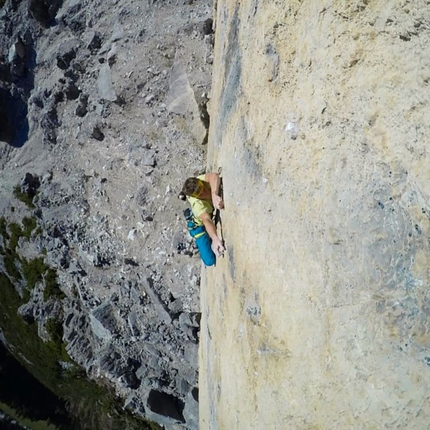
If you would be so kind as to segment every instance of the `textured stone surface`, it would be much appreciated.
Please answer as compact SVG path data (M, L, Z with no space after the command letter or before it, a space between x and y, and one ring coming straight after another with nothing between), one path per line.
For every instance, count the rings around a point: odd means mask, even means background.
M176 59L172 69L169 86L169 91L166 99L167 109L171 112L175 114L184 116L193 137L199 143L203 143L206 134L206 130L200 117L199 108L195 98L193 89L190 85L186 71L181 63L180 59Z
M204 272L202 283L202 327L200 351L200 427L205 429L370 428L427 429L430 418L429 385L430 381L429 204L430 191L429 134L429 12L427 2L341 1L268 2L219 0L217 4L213 94L210 110L213 125L209 137L209 165L223 170L225 207L222 218L227 252L214 270Z

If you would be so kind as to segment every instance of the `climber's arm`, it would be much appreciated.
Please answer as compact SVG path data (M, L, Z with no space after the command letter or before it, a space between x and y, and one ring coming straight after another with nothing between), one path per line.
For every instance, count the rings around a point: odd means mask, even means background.
M219 257L224 251L225 250L221 240L219 238L217 234L215 226L210 216L207 212L203 212L200 216L201 221L202 220L205 227L206 231L212 240L212 244L211 247L216 256Z
M205 181L209 183L211 190L211 196L213 204L216 209L222 209L224 208L224 204L222 199L220 195L219 196L220 181L221 183L220 178L218 174L216 173L207 173L205 176Z

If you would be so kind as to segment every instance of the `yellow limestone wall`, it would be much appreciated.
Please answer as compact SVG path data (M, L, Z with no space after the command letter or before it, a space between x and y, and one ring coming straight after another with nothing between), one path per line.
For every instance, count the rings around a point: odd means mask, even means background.
M430 138L430 7L425 0L359 1L218 0L216 10L216 41L209 144L209 169L222 169L226 210L222 212L223 230L227 251L215 268L203 269L200 357L200 429L428 429L430 421Z

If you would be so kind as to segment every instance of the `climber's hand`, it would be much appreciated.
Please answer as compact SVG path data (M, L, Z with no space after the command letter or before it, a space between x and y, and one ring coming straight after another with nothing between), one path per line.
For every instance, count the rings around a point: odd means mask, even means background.
M217 238L212 240L211 248L214 253L217 256L215 257L219 257L224 254L225 249L220 239L217 236Z
M224 207L224 203L221 197L218 195L214 193L212 193L212 200L213 204L216 209L223 209Z

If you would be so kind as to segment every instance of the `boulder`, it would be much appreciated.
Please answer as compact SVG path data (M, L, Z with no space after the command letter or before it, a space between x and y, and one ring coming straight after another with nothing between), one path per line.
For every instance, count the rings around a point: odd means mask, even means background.
M90 40L87 46L87 48L92 52L90 53L94 53L100 49L102 44L102 38L99 32L93 31L90 35Z
M151 390L147 400L147 412L148 418L163 424L166 426L178 423L183 423L185 422L183 414L184 404L180 399L170 394L169 394L155 390Z
M193 428L198 429L199 427L199 412L198 393L198 389L196 388L191 389L185 399L185 404L183 412L184 419L186 420L187 425L189 428Z
M9 50L8 60L11 65L11 71L14 76L20 77L24 75L25 71L26 47L20 37L16 42L12 44Z
M207 133L204 125L200 117L200 110L186 72L178 56L176 57L171 72L166 104L168 111L175 114L184 116L188 125L190 133L198 143L204 143Z
M57 65L60 69L64 70L68 69L73 59L75 59L77 54L77 48L78 44L75 40L71 40L61 44L58 49L56 57L57 61Z
M31 198L35 197L40 187L40 180L38 176L30 173L26 173L21 183L21 192Z
M32 16L44 27L48 27L51 23L56 15L60 5L60 0L30 0L29 9Z
M117 98L116 94L114 90L111 78L111 73L110 69L109 64L102 64L100 69L98 78L97 82L98 94L101 99L114 102Z
M90 315L91 327L95 335L100 339L106 340L110 340L114 334L118 333L118 324L112 304L110 302L106 302L96 307L96 308L91 311Z

